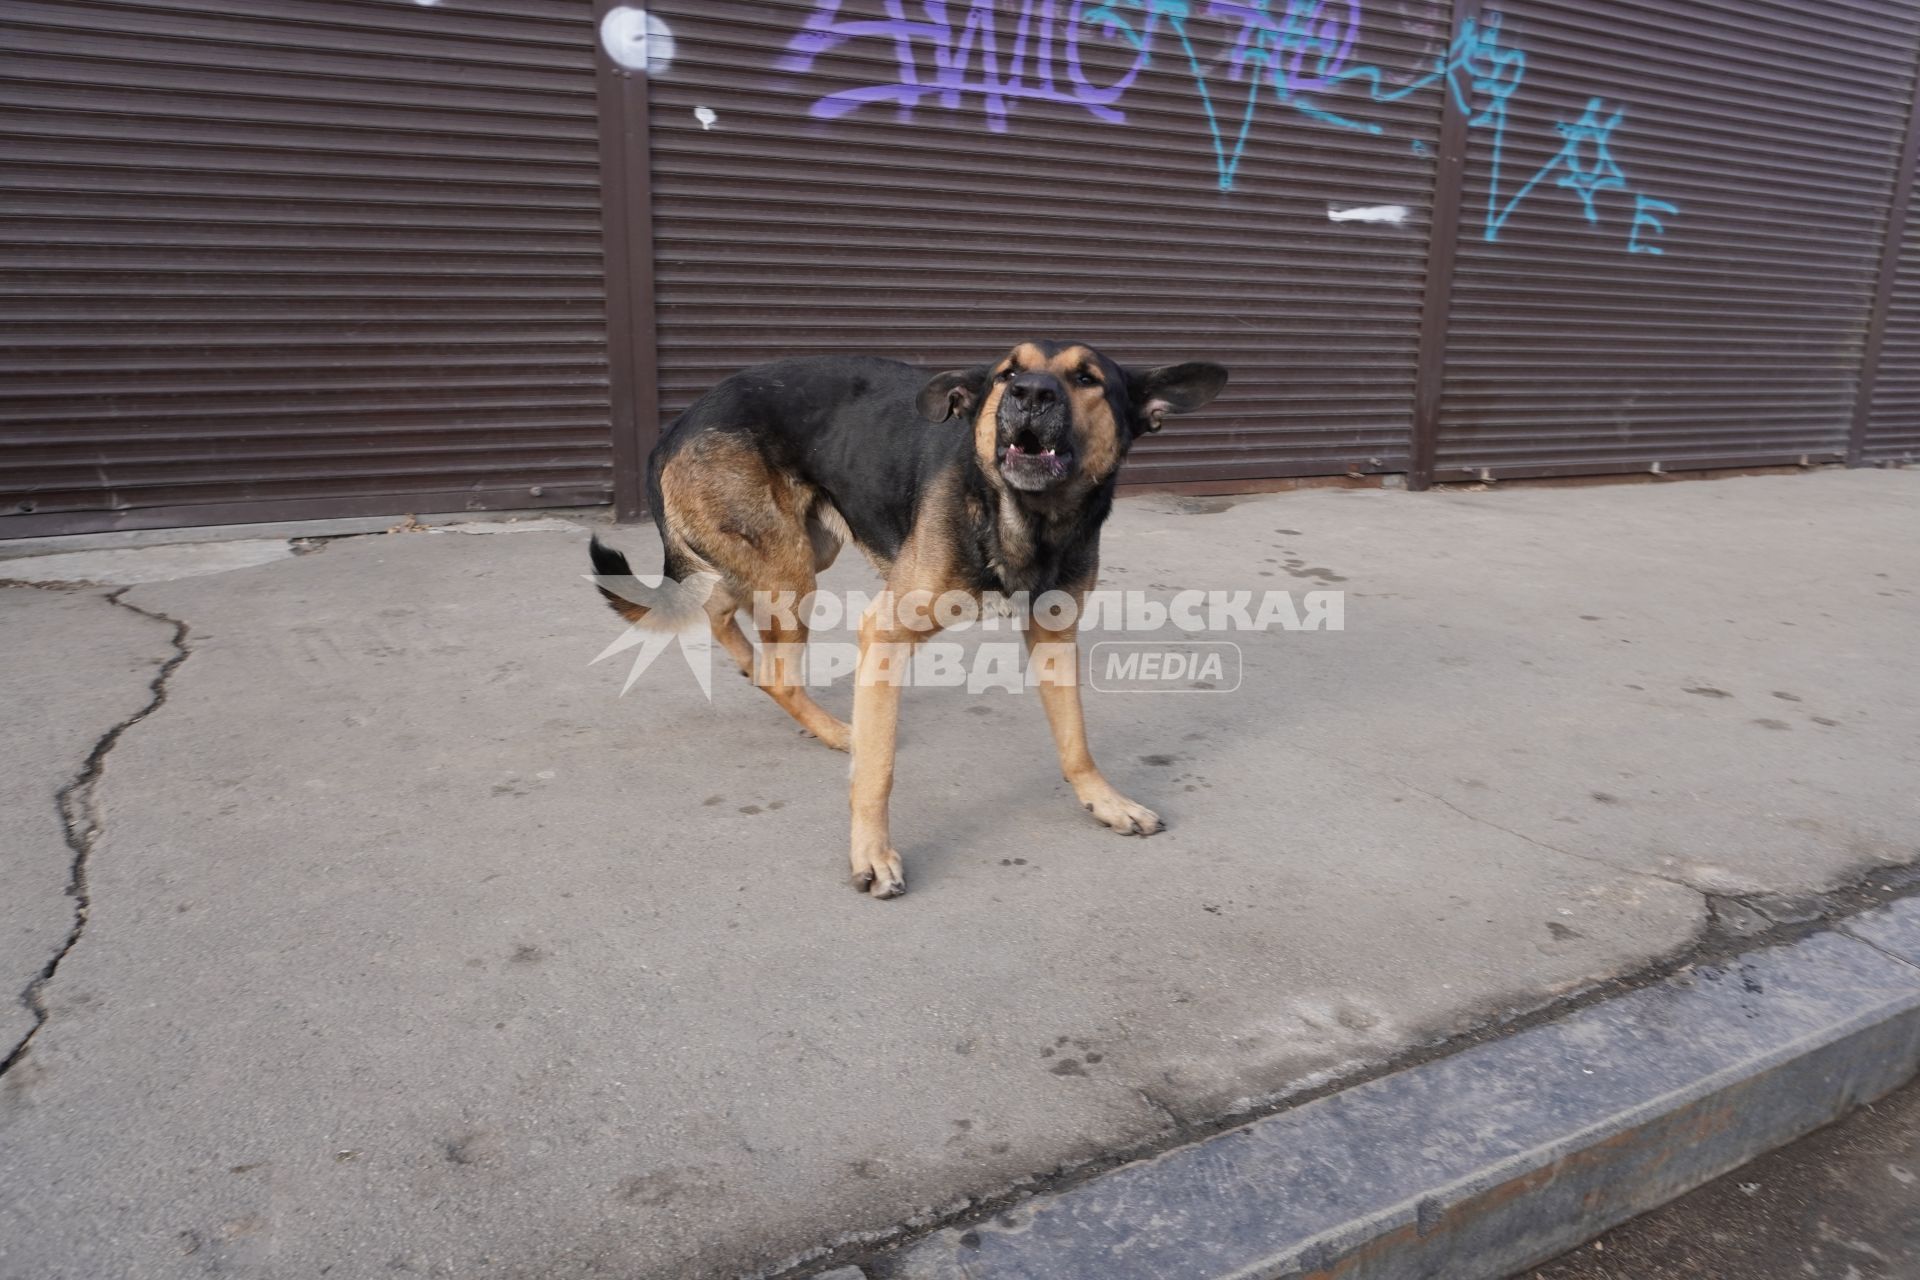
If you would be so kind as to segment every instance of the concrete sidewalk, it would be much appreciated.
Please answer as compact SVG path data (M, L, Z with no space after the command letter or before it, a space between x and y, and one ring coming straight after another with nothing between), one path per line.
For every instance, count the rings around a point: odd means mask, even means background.
M221 568L128 587L0 588L8 735L0 873L0 990L35 992L0 1015L0 1056L33 1033L0 1085L0 1276L728 1276L776 1271L833 1247L939 1221L978 1198L1179 1137L1672 957L1749 895L1774 905L1920 856L1920 472L1827 472L1707 483L1439 494L1323 490L1245 499L1131 498L1110 524L1103 582L1125 588L1343 588L1347 630L1242 636L1246 678L1234 694L1088 696L1093 744L1112 780L1169 822L1152 840L1121 839L1089 822L1059 779L1037 699L925 689L906 694L894 824L912 892L882 904L846 888L845 758L802 738L766 697L728 676L708 704L685 671L661 663L620 700L625 663L587 664L620 629L583 581L585 529L559 524L341 538L297 557L284 544L0 560L0 579L120 582ZM50 981L35 983L73 933L76 850L87 919ZM867 589L873 575L849 553L827 583ZM614 533L649 573L651 529Z

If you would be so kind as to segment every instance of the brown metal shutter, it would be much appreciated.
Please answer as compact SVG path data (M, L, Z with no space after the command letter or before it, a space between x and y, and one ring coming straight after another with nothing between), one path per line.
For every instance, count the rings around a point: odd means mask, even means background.
M1453 295L1436 477L1567 474L1827 461L1843 459L1891 190L1911 101L1920 9L1890 0L1812 5L1745 0L1518 0L1500 5L1499 46L1525 54L1524 77L1507 102L1505 135L1483 120L1470 130L1461 241ZM1567 147L1576 163L1554 167L1487 241L1488 195L1499 138L1502 203ZM1594 221L1585 217L1581 186L1593 191Z
M1029 336L1086 339L1132 364L1211 356L1231 366L1233 382L1217 406L1146 441L1127 468L1127 480L1189 481L1405 469L1441 89L1437 83L1368 113L1379 134L1320 121L1263 90L1228 192L1193 70L1197 62L1222 110L1243 111L1250 79L1232 79L1240 22L1229 5L1191 6L1189 63L1171 23L1142 4L1104 6L1122 24L1102 29L1096 5L1034 0L890 6L919 24L903 35L880 0L776 4L674 0L651 8L673 34L673 63L651 79L652 165L662 401L669 416L732 368L781 355L871 351L939 368L980 361ZM1377 68L1388 92L1430 71L1447 46L1447 7L1419 0L1371 4L1341 65ZM943 55L972 83L986 74L981 31L992 21L999 74L1027 91L928 93L909 109L878 99L831 119L809 114L818 100L851 89L882 97L909 75L931 80ZM1071 96L1073 57L1089 83L1108 86L1124 78L1135 53L1122 25L1146 37L1148 64L1114 104L1120 123L1077 104L1031 96L1050 65L1055 96ZM1407 205L1401 226L1329 220L1330 208ZM1361 17L1360 4L1301 2L1298 12L1336 25ZM1029 60L1011 73L1022 23Z
M0 107L0 361L0 536L274 518L603 503L611 486L592 23L587 6L572 0L468 0L436 5L368 0L101 0L9 0Z
M1871 407L1864 440L1863 461L1879 464L1920 462L1920 206L1909 206L1875 383L1871 391Z

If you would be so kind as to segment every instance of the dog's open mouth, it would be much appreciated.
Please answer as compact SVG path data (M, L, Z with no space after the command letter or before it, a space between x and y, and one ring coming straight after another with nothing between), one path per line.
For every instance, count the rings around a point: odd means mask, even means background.
M1063 444L1045 446L1038 434L1030 428L1022 428L1001 449L1000 464L1003 475L1017 488L1041 488L1056 482L1067 474L1073 457L1071 448Z

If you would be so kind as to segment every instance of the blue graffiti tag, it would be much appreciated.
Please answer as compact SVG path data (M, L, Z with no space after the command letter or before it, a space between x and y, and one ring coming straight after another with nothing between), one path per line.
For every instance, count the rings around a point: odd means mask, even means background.
M1628 248L1629 253L1664 254L1664 249L1660 246L1642 241L1641 236L1647 234L1663 235L1666 228L1656 213L1678 214L1678 207L1665 201L1655 199L1638 193Z
M1556 185L1574 192L1581 199L1586 219L1591 224L1599 221L1594 201L1599 191L1626 187L1625 176L1611 156L1607 140L1625 113L1618 109L1604 121L1600 121L1601 99L1591 99L1581 119L1572 125L1560 121L1555 126L1566 140L1561 149L1496 211L1500 183L1498 152L1494 158L1494 170L1489 187L1487 238L1493 241L1515 208L1555 169L1563 170Z
M1549 179L1579 200L1587 222L1599 224L1598 194L1629 189L1628 178L1612 155L1610 139L1626 113L1593 97L1578 121L1555 123L1564 142L1551 158L1507 195L1503 170L1509 103L1525 79L1526 54L1500 44L1500 15L1467 21L1431 71L1395 88L1376 65L1348 65L1363 21L1359 0L1209 0L1201 17L1227 26L1226 80L1243 91L1232 95L1200 56L1190 29L1196 5L1187 0L1020 0L1017 15L1000 13L1000 0L922 0L913 19L904 0L883 0L884 18L843 18L841 0L819 0L777 64L784 72L809 73L817 57L852 39L890 41L898 78L826 94L811 105L815 118L836 119L870 104L892 102L905 117L925 101L953 111L978 98L992 132L1005 132L1012 103L1030 99L1072 105L1107 123L1125 124L1123 98L1153 60L1156 39L1166 32L1191 78L1213 149L1220 190L1232 191L1263 97L1322 124L1380 136L1383 125L1354 117L1344 97L1336 111L1328 100L1338 94L1379 105L1394 104L1444 81L1473 128L1492 131L1483 238L1495 243L1512 214ZM1636 192L1628 252L1661 254L1647 239L1666 232L1660 215L1678 215L1677 205ZM1123 69L1099 84L1084 66L1083 55L1094 48L1119 54ZM1414 154L1431 154L1425 143L1414 141Z
M1578 121L1555 123L1565 141L1559 150L1503 201L1503 166L1509 102L1525 78L1525 52L1499 45L1499 14L1492 14L1484 25L1469 19L1433 72L1393 91L1384 90L1384 78L1377 67L1356 67L1333 79L1329 87L1350 80L1363 82L1373 102L1396 102L1444 78L1472 127L1492 130L1484 238L1495 243L1511 215L1542 182L1558 171L1556 185L1575 194L1590 225L1599 221L1595 198L1603 190L1626 190L1627 178L1611 153L1610 137L1625 115L1622 107L1601 118L1606 106L1600 98L1591 98ZM1635 218L1628 251L1663 252L1655 246L1636 244L1643 228L1664 233L1664 225L1647 211L1651 208L1677 215L1678 206L1636 193ZM1329 123L1379 134L1379 126L1344 118L1314 107L1316 117Z

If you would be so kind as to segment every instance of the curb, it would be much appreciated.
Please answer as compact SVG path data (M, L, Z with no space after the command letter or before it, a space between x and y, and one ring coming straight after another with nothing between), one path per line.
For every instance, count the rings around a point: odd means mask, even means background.
M818 1280L1378 1280L1494 1280L1539 1263L1885 1094L1920 1073L1920 897L1851 917L1833 929L1694 969L1521 1033L1371 1081L1016 1206L971 1226L956 1226L824 1273Z

